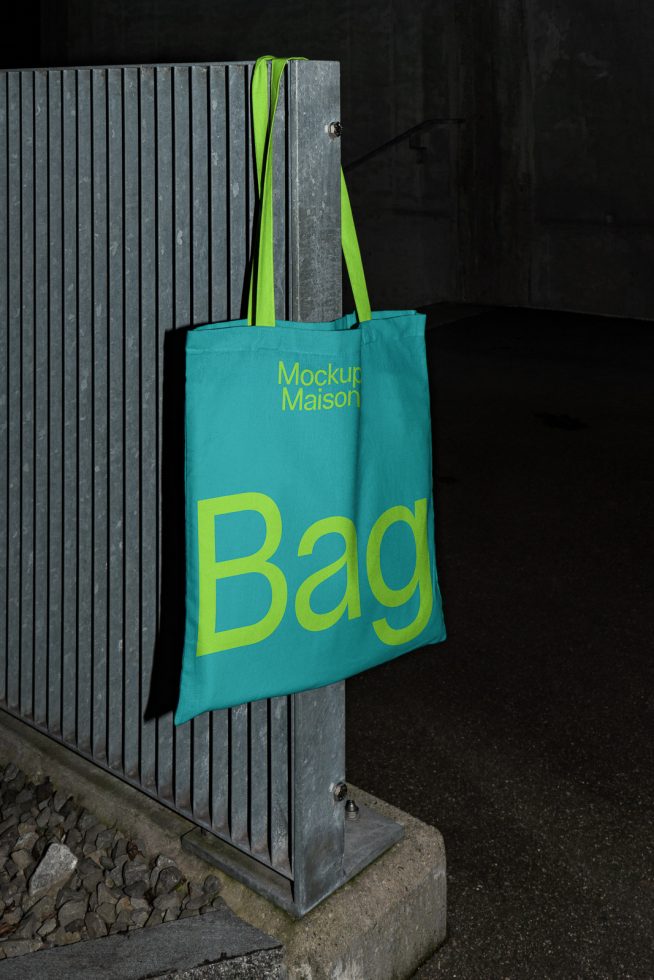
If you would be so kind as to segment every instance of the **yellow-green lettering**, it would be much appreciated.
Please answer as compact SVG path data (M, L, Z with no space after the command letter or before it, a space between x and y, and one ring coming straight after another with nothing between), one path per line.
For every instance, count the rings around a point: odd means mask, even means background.
M351 520L344 517L335 516L320 520L311 525L304 534L299 544L298 555L302 557L311 554L318 539L329 533L338 533L343 537L345 548L342 556L322 569L309 576L298 589L295 602L295 610L299 624L309 631L315 632L327 629L336 624L347 609L349 620L361 616L358 570L356 527ZM311 595L318 586L346 567L346 585L342 601L332 610L325 613L316 613L311 606Z
M291 371L290 376L287 372L284 363L280 359L279 364L278 382L281 386L282 383L287 384L298 384L299 368L299 362L295 362Z
M391 627L385 618L374 621L373 626L377 635L382 642L389 645L400 645L416 638L427 625L432 612L433 594L427 535L427 500L423 498L415 502L415 513L405 506L395 506L385 511L374 524L368 541L366 557L367 573L371 589L376 599L384 605L391 608L403 605L412 597L418 586L420 598L419 609L413 622L405 627L397 629ZM410 527L415 541L416 555L415 569L409 582L401 589L392 589L385 582L381 568L381 546L384 535L391 526L399 522L405 523Z
M287 584L284 574L278 566L269 561L279 546L282 532L282 521L280 511L271 497L260 493L250 492L198 500L199 594L199 614L197 655L201 656L260 642L272 634L283 618L287 600ZM219 580L248 574L262 574L269 582L271 589L271 602L268 612L257 623L217 631L216 584ZM245 511L255 511L265 519L265 540L259 550L249 555L222 561L216 561L216 518Z
M292 412L297 407L302 411L303 403L303 388L298 388L294 399L291 399L287 387L284 387L282 391L282 410L285 412L287 405Z

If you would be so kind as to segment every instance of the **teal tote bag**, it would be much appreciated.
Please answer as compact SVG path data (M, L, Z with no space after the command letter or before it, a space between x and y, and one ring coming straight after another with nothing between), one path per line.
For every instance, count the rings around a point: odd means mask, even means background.
M341 209L343 249L357 311L332 322L292 322L275 320L272 218L272 133L281 75L288 59L258 60L252 82L253 121L260 200L259 240L252 273L248 319L198 326L188 332L186 345L185 451L186 620L179 701L174 720L178 725L206 711L329 684L446 637L435 563L430 408L425 346L425 317L413 311L371 312L347 191L342 179Z

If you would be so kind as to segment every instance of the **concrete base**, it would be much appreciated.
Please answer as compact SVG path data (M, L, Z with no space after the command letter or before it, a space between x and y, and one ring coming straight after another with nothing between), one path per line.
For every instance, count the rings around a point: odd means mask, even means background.
M446 938L446 870L443 838L439 831L349 784L351 794L359 802L404 826L404 837L388 851L303 918L284 927L261 926L285 944L289 979L295 980L400 980L411 977L419 965L433 953Z
M411 976L419 966L446 938L446 888L444 843L439 831L354 787L349 788L357 802L402 825L405 834L399 842L299 921L240 883L182 847L182 837L194 829L196 825L131 786L5 712L0 712L0 762L13 761L32 778L47 774L54 784L70 788L77 799L106 823L115 824L123 833L142 838L155 854L163 852L172 857L185 875L198 880L213 872L221 879L223 899L236 915L283 944L288 980L402 980Z

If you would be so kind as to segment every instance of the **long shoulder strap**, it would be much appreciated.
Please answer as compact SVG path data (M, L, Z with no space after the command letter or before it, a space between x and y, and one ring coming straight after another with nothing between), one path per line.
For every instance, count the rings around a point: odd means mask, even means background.
M248 324L273 326L275 322L273 233L273 189L272 184L273 130L282 74L289 60L306 60L299 58L277 58L267 55L257 60L252 78L252 118L255 153L257 183L260 205L260 217L257 253L253 257L251 272L248 311ZM356 306L358 320L362 322L371 318L371 310L356 231L349 197L343 173L341 169L341 231L343 252ZM269 95L268 86L268 62L272 62Z

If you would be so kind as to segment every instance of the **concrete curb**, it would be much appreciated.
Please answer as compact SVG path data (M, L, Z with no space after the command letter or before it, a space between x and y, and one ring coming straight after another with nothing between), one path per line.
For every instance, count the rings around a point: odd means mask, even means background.
M147 928L141 928L130 932L53 948L6 960L0 963L0 980L68 980L77 977L92 980L202 980L283 980L285 973L282 962L283 950L274 940L239 919L227 908Z
M182 847L181 838L196 825L158 802L4 711L0 711L0 761L13 761L32 778L48 774L53 783L69 788L84 806L126 834L143 838L154 853L168 853L186 876L199 878L214 872L223 884L221 894L229 908L239 917L285 945L284 961L289 980L405 980L444 941L446 932L446 886L444 842L439 831L352 786L352 797L403 825L406 834L402 840L299 921Z

